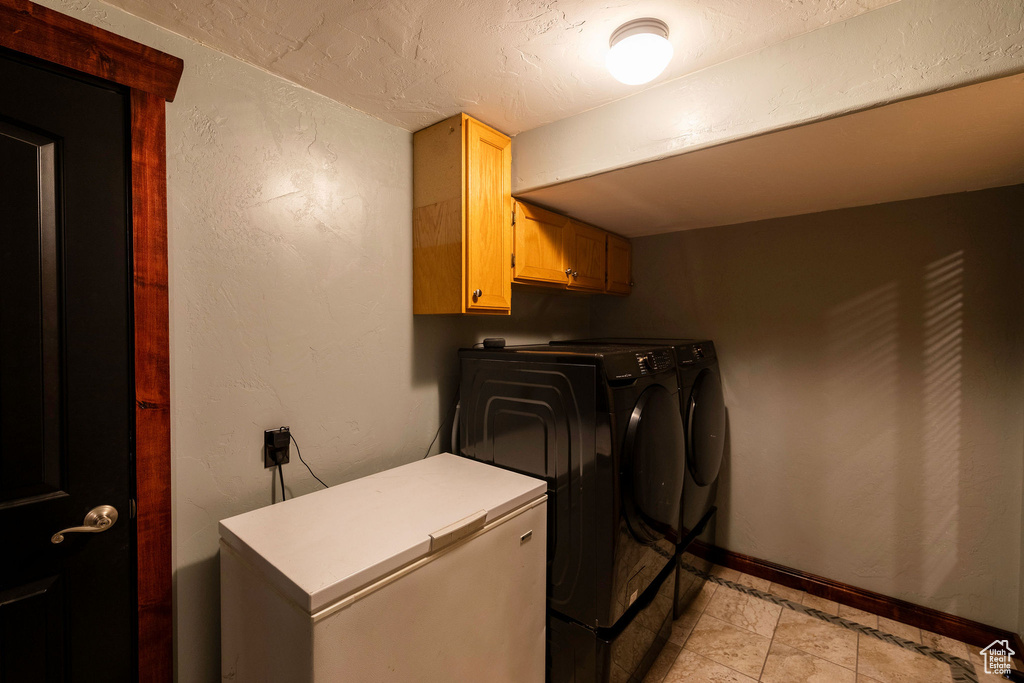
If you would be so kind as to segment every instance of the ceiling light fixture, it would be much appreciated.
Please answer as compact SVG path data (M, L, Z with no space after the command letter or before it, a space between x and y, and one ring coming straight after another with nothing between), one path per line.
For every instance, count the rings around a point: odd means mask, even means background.
M610 47L606 60L607 68L618 81L628 85L637 85L649 82L662 73L673 56L673 48L668 39L668 27L665 22L654 18L641 18L627 22L614 31L609 42Z

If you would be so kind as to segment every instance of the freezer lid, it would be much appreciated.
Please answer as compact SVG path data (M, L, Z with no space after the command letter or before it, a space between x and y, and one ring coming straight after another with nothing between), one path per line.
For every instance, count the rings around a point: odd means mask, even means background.
M446 453L222 520L219 525L221 539L285 595L311 614L430 553L432 541L435 549L458 539L462 525L482 526L546 494L544 481Z

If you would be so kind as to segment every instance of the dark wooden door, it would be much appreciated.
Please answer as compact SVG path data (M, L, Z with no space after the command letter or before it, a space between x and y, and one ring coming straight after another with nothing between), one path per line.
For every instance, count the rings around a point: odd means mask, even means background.
M131 344L128 99L125 89L6 52L0 54L0 497L0 681L128 681L135 676L135 523L132 513L133 386ZM117 510L117 522L100 533L67 533L61 543L51 541L56 531L82 525L87 512L102 504Z

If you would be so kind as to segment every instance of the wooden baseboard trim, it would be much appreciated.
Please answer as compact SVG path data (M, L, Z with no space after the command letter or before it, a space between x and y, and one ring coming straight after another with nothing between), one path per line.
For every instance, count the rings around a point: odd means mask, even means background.
M1024 653L1024 643L1018 634L923 606L918 605L774 563L706 544L695 540L688 550L699 557L719 565L858 609L870 612L979 647L984 647L996 640L1008 639L1017 653Z

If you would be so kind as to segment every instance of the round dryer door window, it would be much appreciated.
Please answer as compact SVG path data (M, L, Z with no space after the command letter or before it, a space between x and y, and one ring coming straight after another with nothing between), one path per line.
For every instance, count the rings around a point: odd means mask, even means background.
M691 475L698 485L705 486L715 481L720 470L723 453L726 416L721 383L717 372L705 368L698 376L692 388L688 406L687 437L688 468Z
M653 385L642 393L632 413L626 435L624 468L633 481L624 487L627 495L626 507L631 530L640 538L651 542L665 536L676 543L679 533L680 505L684 480L685 456L685 438L679 418L678 397L660 385Z

